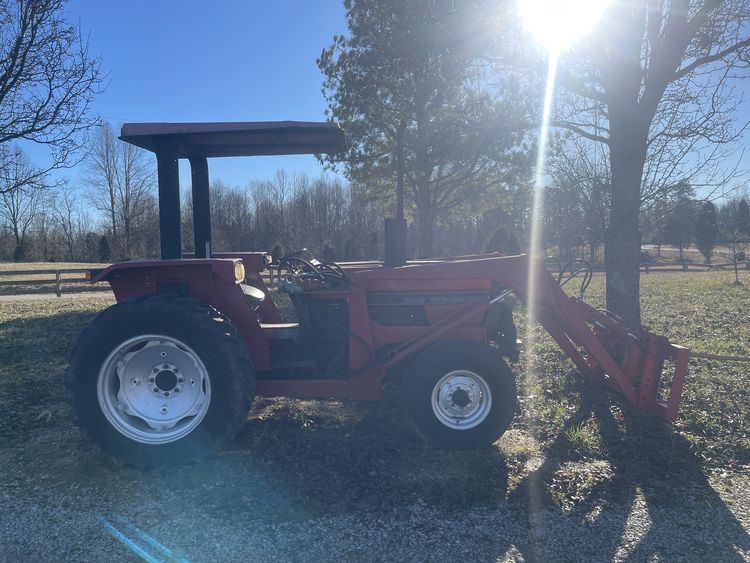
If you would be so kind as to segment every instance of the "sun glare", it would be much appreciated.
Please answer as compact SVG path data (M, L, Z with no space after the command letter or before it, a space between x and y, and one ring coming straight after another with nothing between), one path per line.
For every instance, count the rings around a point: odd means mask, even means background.
M609 2L605 0L519 0L519 10L526 25L535 40L541 44L549 51L555 53L561 51L590 32L602 16Z

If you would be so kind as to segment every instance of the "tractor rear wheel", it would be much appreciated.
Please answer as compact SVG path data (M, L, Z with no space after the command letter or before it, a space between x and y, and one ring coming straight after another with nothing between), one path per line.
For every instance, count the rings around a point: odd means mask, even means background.
M182 461L212 451L231 439L245 422L254 392L254 370L244 341L234 326L215 309L197 300L170 295L159 294L139 297L119 303L103 311L79 337L70 355L70 365L65 376L69 400L76 411L77 421L95 441L108 451L137 466L147 467Z
M430 444L441 449L474 449L491 445L505 432L513 418L517 400L515 380L511 371L497 351L480 343L464 341L439 342L430 347L415 358L406 374L402 384L402 401L405 412L419 434Z

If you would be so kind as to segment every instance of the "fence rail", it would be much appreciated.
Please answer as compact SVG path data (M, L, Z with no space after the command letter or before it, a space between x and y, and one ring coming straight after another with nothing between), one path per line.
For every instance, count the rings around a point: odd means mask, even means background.
M84 276L78 277L67 277L71 274L87 274L92 269L86 268L62 268L60 269L16 270L0 271L0 288L4 287L31 286L46 286L53 285L55 294L59 297L63 294L63 284L80 283L89 282L89 278ZM262 279L269 287L273 287L278 281L279 273L275 270L265 271L261 274ZM23 276L31 277L38 276L48 276L35 279L21 279L10 280L2 278L17 277Z
M647 274L654 272L690 272L725 271L739 269L750 269L750 261L739 261L737 262L728 262L711 264L686 262L666 262L644 263L640 263L640 271ZM551 258L545 259L545 266L549 271L557 273L566 264ZM596 264L591 267L592 272L601 273L605 272L605 267L601 264Z
M60 297L63 291L63 283L82 283L90 281L87 277L66 277L71 274L84 274L90 272L89 268L62 268L60 269L18 270L0 271L0 288L12 286L36 286L53 285L55 294ZM750 262L729 262L713 264L702 264L683 262L668 263L660 262L640 265L641 272L646 274L660 272L697 272L735 270L739 268L750 269ZM262 272L261 277L268 287L272 287L278 282L280 275L277 269L273 268ZM550 271L559 272L560 266L556 261L547 259L544 264ZM23 276L50 276L42 279L28 279L6 280L1 278L8 277L21 277ZM604 268L600 266L595 266L591 269L595 272L604 272Z
M81 283L89 281L86 276L72 278L70 277L62 277L68 274L86 274L90 269L82 268L67 268L65 269L16 270L0 271L0 278L5 277L38 276L49 276L49 277L37 279L18 279L14 280L0 279L0 287L6 286L37 286L54 285L54 291L59 298L61 296L63 283Z

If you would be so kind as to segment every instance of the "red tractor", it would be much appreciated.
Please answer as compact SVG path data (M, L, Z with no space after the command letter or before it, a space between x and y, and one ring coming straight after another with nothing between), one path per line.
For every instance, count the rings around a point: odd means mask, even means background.
M387 262L322 263L300 252L284 257L278 290L291 297L299 323L284 322L260 274L269 266L266 253L216 253L212 252L207 158L233 156L329 153L345 149L343 130L331 123L275 122L271 123L125 124L120 139L156 153L158 165L161 259L119 263L92 273L92 282L109 282L117 299L80 336L72 351L65 379L79 422L97 443L131 463L146 466L181 460L222 446L243 426L255 395L378 401L384 379L391 376L401 385L403 409L418 433L433 446L451 449L484 447L496 441L511 423L516 407L516 385L505 359L518 360L516 331L506 298L511 292L533 308L534 315L588 379L601 382L621 392L635 407L672 420L676 415L690 352L642 328L629 330L616 318L566 294L541 264L527 256L479 255L391 264ZM188 159L191 164L195 257L182 258L178 159ZM666 401L659 398L662 367L668 357L676 366Z

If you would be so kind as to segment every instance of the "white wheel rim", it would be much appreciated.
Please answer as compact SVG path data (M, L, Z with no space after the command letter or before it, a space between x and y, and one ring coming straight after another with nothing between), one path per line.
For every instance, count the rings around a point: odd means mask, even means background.
M195 352L183 342L171 337L160 335L142 335L130 339L120 344L108 355L99 372L97 382L97 397L102 412L115 429L127 438L143 444L159 445L174 442L186 436L200 424L209 408L211 393L210 379L203 363Z
M466 370L455 370L442 377L433 388L432 397L432 406L433 412L439 421L446 426L455 430L466 430L476 427L486 419L491 409L492 403L491 391L485 380L476 373Z

